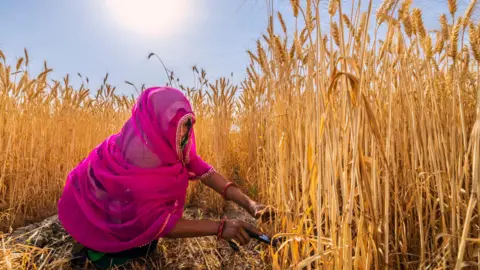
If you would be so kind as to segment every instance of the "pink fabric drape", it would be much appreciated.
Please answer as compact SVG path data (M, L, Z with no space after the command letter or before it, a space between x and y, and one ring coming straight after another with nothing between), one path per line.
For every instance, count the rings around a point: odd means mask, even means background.
M189 132L189 140L183 151L180 147L180 126L190 119L194 125L195 117L189 102L183 93L176 89L165 87L154 87L144 91L133 108L131 117L118 134L112 135L95 148L68 176L64 189L58 204L58 217L65 229L73 238L86 247L102 252L119 252L127 249L144 245L167 234L182 216L189 179L208 177L215 170L197 155L193 127Z

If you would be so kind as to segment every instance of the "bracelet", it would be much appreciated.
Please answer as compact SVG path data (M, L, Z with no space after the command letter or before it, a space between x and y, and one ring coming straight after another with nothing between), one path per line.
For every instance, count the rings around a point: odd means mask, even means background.
M230 186L234 186L238 188L238 186L233 182L228 182L225 186L223 190L223 196L225 200L228 200L226 194L227 190Z
M225 219L224 217L221 221L217 236L218 241L219 240L222 239L223 231L225 223Z

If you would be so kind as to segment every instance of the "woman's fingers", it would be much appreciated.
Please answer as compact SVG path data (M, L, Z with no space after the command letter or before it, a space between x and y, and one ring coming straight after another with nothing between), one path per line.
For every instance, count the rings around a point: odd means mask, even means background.
M258 235L262 235L263 234L259 229L252 225L248 223L244 222L244 228L249 231Z
M241 241L239 242L242 246L247 244L248 242L246 237L245 239L245 237L241 232L241 228L237 233L236 238L237 238Z
M266 208L262 210L261 216L264 221L268 221L270 218L274 219L276 215L276 211L275 208L271 207L272 206L267 206Z
M275 219L276 215L276 209L270 205L256 204L254 207L253 216L257 219L261 219L262 221L263 222L267 222L271 219Z
M243 237L239 234L238 234L232 239L235 240L239 245L243 245L241 246L245 245L244 242Z
M245 240L245 244L248 244L250 241L251 240L249 235L248 234L245 230L246 229L241 228L240 230L240 234L242 235Z

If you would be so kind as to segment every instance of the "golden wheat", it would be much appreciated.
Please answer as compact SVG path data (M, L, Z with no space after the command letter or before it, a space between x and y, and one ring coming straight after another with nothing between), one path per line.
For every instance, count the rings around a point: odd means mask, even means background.
M336 14L338 7L338 0L330 0L329 3L328 7L328 11L330 15L330 16L334 16Z
M453 0L447 2L454 26L448 24L447 16L442 13L438 29L425 29L420 8L410 11L412 1L406 0L395 10L399 1L385 1L375 15L370 8L363 14L359 4L351 13L357 15L350 17L342 13L342 1L331 0L328 7L330 28L320 24L320 2L290 0L296 23L289 26L280 13L270 12L266 32L247 53L250 58L245 80L238 86L225 78L209 81L205 72L192 68L197 79L194 87L179 86L188 94L198 116L197 128L199 152L226 175L233 178L254 197L277 208L280 216L269 226L261 226L267 232L288 238L279 249L265 248L262 253L275 269L305 268L310 269L443 269L478 263L479 216L480 138L480 27L471 21L474 0L462 17L454 18L458 4ZM5 56L0 53L0 105L7 112L0 115L0 207L2 224L19 225L55 212L55 204L67 173L92 147L121 126L135 100L115 95L115 88L105 81L94 96L86 86L74 90L67 77L61 82L50 83L48 68L34 78L27 71L28 53L12 67L5 63ZM223 200L201 185L195 184L189 188L189 202L201 203L218 212L222 212ZM273 31L275 17L284 32L281 36ZM460 32L468 25L469 49ZM385 35L380 37L379 24L386 26ZM436 31L435 43L429 33ZM373 15L377 24L368 24Z
M448 5L449 11L452 17L454 17L454 16L457 11L457 4L456 0L448 0Z

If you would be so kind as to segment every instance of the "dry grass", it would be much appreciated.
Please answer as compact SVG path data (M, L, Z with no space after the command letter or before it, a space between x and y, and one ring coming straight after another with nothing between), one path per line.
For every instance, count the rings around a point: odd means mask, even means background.
M195 239L161 239L157 247L157 254L144 258L140 258L127 266L127 269L223 269L271 269L266 253L261 251L257 243L253 241L247 246L242 247L241 252L235 252L224 242L219 242L213 236ZM0 269L97 269L87 261L86 267L81 265L73 265L69 263L74 243L73 239L64 231L55 215L46 219L40 223L31 224L25 227L19 228L9 235L0 235L1 250ZM212 218L220 218L199 208L191 207L184 212L184 217L189 219ZM249 222L254 221L246 212L234 207L229 207L228 217L241 218ZM125 267L119 267L115 269L125 269Z
M439 30L425 29L422 18L422 11L411 7L411 1L385 1L375 15L370 2L353 1L351 14L344 14L344 1L330 0L328 20L320 16L317 1L292 1L295 25L289 25L272 9L270 23L265 34L257 43L255 51L250 51L251 63L247 70L248 76L240 86L240 96L236 98L237 87L224 79L209 83L205 72L194 68L199 83L191 88L179 86L187 92L199 116L197 130L201 154L229 176L233 177L254 196L277 207L282 213L269 231L287 235L289 240L278 250L267 250L273 268L372 269L388 268L407 269L458 268L480 262L477 252L480 239L479 195L480 167L480 69L479 64L480 24L471 18L476 0L464 14L458 15L456 1L447 1L449 14L440 16ZM26 57L14 68L0 63L0 106L7 109L0 116L0 205L2 224L21 224L55 212L55 205L67 171L109 133L117 130L126 118L132 101L120 99L106 83L96 99L85 95L85 88L74 90L66 82L49 85L43 73L35 79L27 78ZM191 188L190 201L202 203L214 210L221 211L223 205L219 197L199 186ZM332 35L321 30L331 28ZM329 28L318 27L328 22Z

